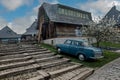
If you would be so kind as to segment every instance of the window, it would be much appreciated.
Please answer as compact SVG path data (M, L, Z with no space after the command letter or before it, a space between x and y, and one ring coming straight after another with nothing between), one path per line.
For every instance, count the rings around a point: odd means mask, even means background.
M82 14L80 13L79 12L79 17L82 18Z
M70 40L66 40L64 44L71 44L72 41Z
M64 14L65 12L65 10L61 8L61 14Z
M83 14L82 17L83 18L85 19L85 14Z
M73 11L71 9L71 16L73 16Z
M68 10L68 15L71 16L71 10Z
M73 16L77 17L76 16L76 11L73 11Z
M86 13L86 19L89 19L88 15Z
M81 46L82 43L78 41L74 41L73 40L72 45L78 46Z
M87 19L89 19L88 14L81 13L81 12L70 9L59 7L58 10L59 15L60 14L64 14L65 15L77 17Z
M61 14L62 14L62 9L60 8L58 8L58 13Z
M77 12L77 17L79 17L79 12Z
M66 9L64 9L65 13L63 14L68 15L68 10Z

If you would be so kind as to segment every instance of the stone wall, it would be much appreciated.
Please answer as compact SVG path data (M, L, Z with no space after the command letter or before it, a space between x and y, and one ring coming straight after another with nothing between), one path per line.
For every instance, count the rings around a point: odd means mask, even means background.
M97 42L96 41L96 39L91 37L67 37L65 38L55 38L44 40L43 43L53 45L59 44L63 44L66 39L78 40L81 39L88 41L90 44L93 43Z

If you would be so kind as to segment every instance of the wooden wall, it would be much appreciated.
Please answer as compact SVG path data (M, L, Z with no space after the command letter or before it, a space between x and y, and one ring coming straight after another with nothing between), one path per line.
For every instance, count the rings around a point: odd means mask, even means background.
M75 30L77 26L78 25L74 25L70 24L72 25L68 24L64 24L62 23L60 24L61 23L57 24L56 28L56 32L57 36L64 36L62 37L67 36L75 36Z

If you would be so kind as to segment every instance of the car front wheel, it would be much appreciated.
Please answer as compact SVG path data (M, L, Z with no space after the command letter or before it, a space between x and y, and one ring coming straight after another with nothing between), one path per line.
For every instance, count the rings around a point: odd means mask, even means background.
M84 55L83 54L79 54L78 57L80 61L85 61L86 60Z
M61 53L61 49L59 47L57 50L58 53Z

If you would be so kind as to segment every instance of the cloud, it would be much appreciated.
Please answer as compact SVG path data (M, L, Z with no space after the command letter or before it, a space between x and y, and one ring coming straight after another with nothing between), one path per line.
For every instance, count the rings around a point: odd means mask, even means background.
M2 26L3 27L7 25L14 31L20 34L24 33L28 27L30 27L33 22L34 22L37 17L38 13L38 9L41 5L42 3L47 2L54 4L59 3L58 0L39 0L39 5L38 5L32 9L31 8L31 12L29 12L23 16L18 18L15 18L13 21L9 22L5 21L4 19L0 19L0 23L2 23L1 27ZM6 4L3 5L7 7L6 8L10 10L14 10L23 5L26 4L28 5L30 3L26 3L31 0L2 0L0 1L1 4L1 1L2 1ZM13 4L15 5L10 5L12 4ZM17 4L14 4L15 3ZM9 7L10 6L10 9ZM4 24L6 25L3 25Z
M56 4L60 2L57 0L39 0L40 4L45 3L43 2L48 2L52 4Z
M30 27L33 22L35 21L36 17L37 16L31 16L33 15L29 16L25 16L20 18L16 18L14 21L10 22L9 22L8 26L10 27L16 32L20 34L24 33L28 27Z
M57 0L39 0L39 5L33 8L33 12L34 10L35 14L38 13L38 10L42 3L43 4L45 2L51 3L52 4L56 4L60 2Z
M26 31L27 28L31 26L31 24L35 21L36 17L37 16L31 15L27 15L29 16L25 16L18 18L14 19L12 22L8 22L4 19L0 17L0 30L7 25L9 27L14 31L17 33L22 34Z
M5 26L7 25L7 21L1 17L0 18L0 30Z
M120 7L120 1L118 0L87 0L89 1L83 4L79 3L80 4L76 4L78 5L80 9L88 11L92 13L93 19L95 16L95 18L99 16L104 17L106 13L110 10L113 5L117 5L115 6Z
M21 6L26 5L27 5L31 4L33 0L0 0L0 4L6 8L7 9L11 11L15 10Z

